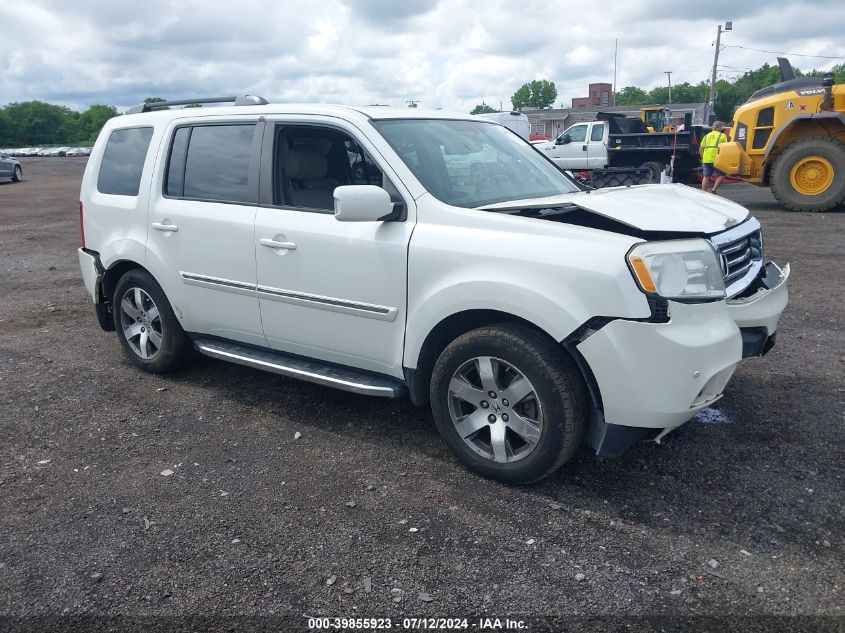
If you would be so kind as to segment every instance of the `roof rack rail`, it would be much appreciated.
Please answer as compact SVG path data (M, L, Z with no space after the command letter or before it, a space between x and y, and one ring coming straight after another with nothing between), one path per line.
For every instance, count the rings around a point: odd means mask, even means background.
M237 96L215 97L177 100L154 102L139 104L128 109L126 114L142 113L172 106L184 106L196 104L221 103L233 102L233 106L260 105L265 105L269 103L267 100L260 96L243 94Z

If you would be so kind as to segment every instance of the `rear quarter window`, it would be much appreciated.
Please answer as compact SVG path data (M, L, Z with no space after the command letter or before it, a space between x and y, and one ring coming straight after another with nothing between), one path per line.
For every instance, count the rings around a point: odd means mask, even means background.
M97 189L100 193L116 195L137 196L139 189L143 168L153 132L153 127L139 127L114 130L110 135L104 151L97 182Z

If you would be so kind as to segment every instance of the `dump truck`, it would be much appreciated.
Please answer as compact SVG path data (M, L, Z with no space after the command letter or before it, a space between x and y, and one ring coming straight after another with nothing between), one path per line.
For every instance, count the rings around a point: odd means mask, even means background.
M730 142L720 144L714 167L729 175L735 175L752 184L770 187L774 196L783 207L791 211L818 212L841 208L845 200L845 84L834 85L833 76L797 78L789 61L778 57L781 74L781 82L757 91L735 111Z
M638 168L650 170L649 182L659 182L661 173L668 165L673 164L673 181L685 183L692 181L695 170L699 164L698 149L699 141L708 129L690 125L685 131L669 133L649 132L641 119L627 118L622 114L599 112L596 116L597 121L580 122L568 128L554 140L540 143L533 143L535 147L564 170L585 171L608 168Z

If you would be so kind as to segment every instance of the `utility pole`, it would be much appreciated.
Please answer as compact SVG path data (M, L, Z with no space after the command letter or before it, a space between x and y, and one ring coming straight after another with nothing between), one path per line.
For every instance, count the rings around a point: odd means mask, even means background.
M672 90L671 77L672 71L664 71L664 74L667 74L669 91L668 102L670 105L672 102Z
M720 39L723 31L721 23L717 29L717 36L715 44L715 51L710 86L710 92L708 102L705 107L704 121L704 125L709 125L710 115L715 109L715 86L717 71L718 60L720 49ZM732 30L732 21L726 21L724 29L725 32Z

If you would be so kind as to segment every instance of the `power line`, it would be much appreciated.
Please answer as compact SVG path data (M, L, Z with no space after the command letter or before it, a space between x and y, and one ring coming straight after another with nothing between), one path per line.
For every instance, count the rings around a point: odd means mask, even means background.
M810 55L806 54L791 53L765 50L759 49L738 45L723 45L723 48L737 48L770 54L787 55L797 57L819 58L824 59L845 60L845 57L841 56Z

